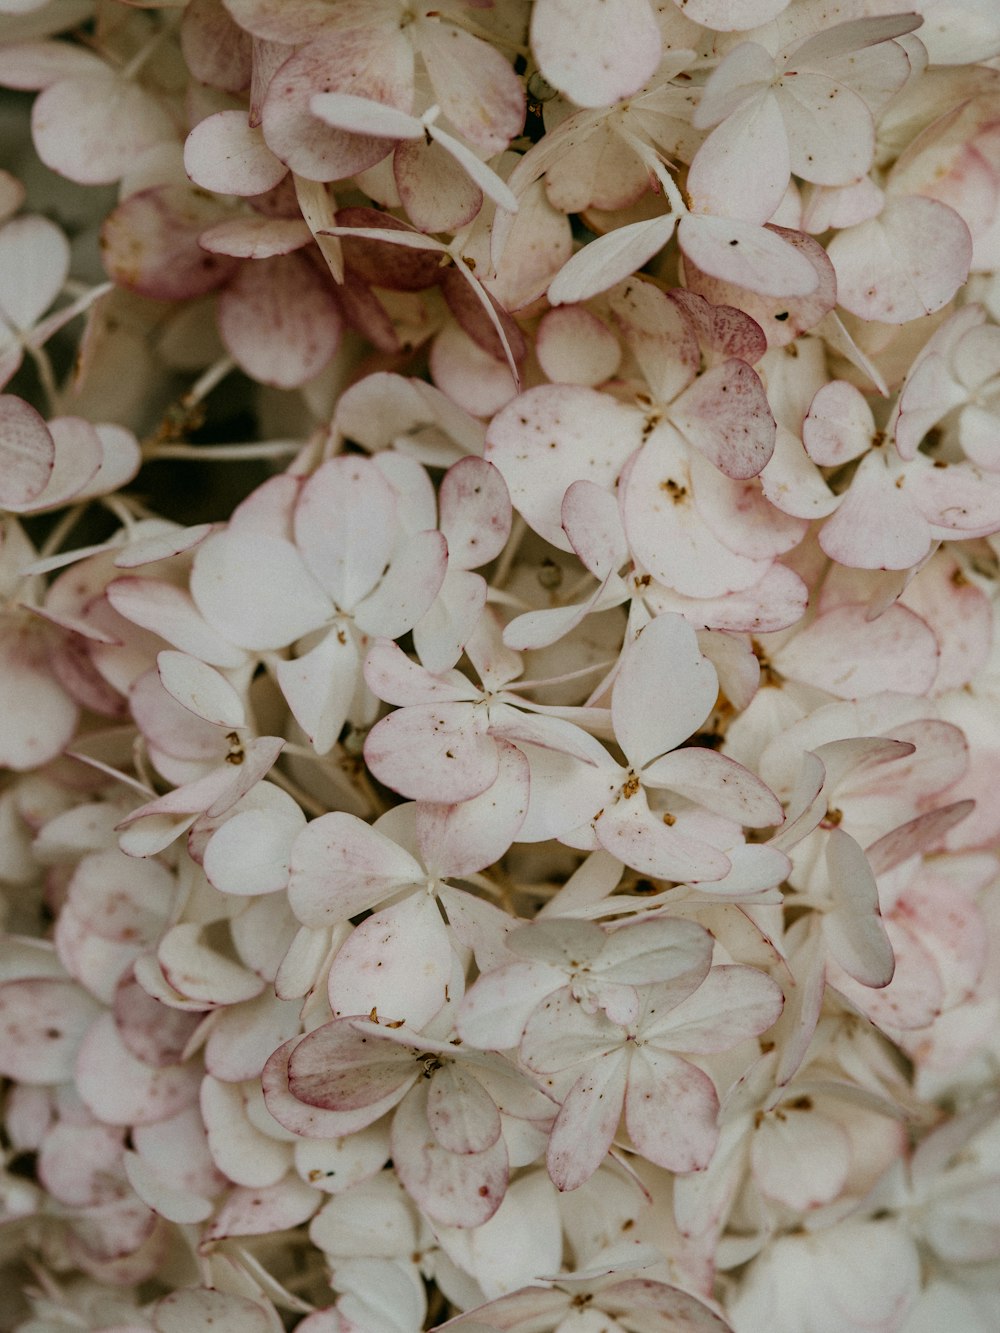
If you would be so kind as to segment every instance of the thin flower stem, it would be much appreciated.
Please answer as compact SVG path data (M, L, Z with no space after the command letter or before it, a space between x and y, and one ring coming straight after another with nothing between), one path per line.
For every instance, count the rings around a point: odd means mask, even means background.
M71 507L61 517L46 539L39 551L39 560L45 559L57 553L61 548L67 536L87 507L84 502Z
M203 400L236 366L235 360L230 356L224 356L207 368L195 383L181 399L181 405L185 410L189 410Z
M501 589L509 577L517 551L527 532L527 524L519 513L515 513L511 528L511 532L506 547L500 556L491 582L494 590Z
M221 460L238 461L265 458L293 456L302 450L302 441L288 441L209 445L166 444L153 446L146 454L146 459L183 458L206 460Z
M46 350L42 347L35 347L30 342L25 344L25 349L35 365L47 403L49 414L53 415L57 413L59 391L51 361Z

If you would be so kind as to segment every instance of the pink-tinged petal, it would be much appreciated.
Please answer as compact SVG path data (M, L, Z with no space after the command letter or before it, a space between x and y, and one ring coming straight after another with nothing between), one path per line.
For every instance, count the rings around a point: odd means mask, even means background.
M772 503L764 487L764 480L732 478L713 466L699 453L690 456L690 475L696 512L709 532L728 549L744 557L763 561L784 555L798 545L807 530L805 517L789 513ZM779 431L784 437L783 444L796 447L801 465L811 473L815 471L790 432ZM772 476L767 489L778 489ZM801 492L796 495L796 509L802 499ZM825 485L820 494L829 494Z
M344 726L361 677L361 662L355 635L344 625L334 625L316 646L302 656L277 662L276 674L279 686L294 715L318 754L327 754L335 744Z
M836 380L824 385L814 396L802 426L802 438L805 449L811 459L820 466L839 466L854 459L870 449L875 433L874 420L869 406L861 392L853 385L845 381Z
M752 365L764 355L767 349L767 340L759 324L740 308L724 304L713 304L695 291L684 288L674 288L667 292L669 299L685 311L695 330L700 344L723 359L737 358Z
M276 538L224 532L209 538L197 551L191 576L191 590L196 606L206 620L232 642L251 649L282 648L326 622L332 612L329 599L307 570L297 549L290 542ZM258 570L264 575L258 580L247 575Z
M699 213L738 218L749 223L764 224L775 214L788 186L791 172L788 138L778 100L766 86L723 120L700 147L691 164L688 179L688 190L693 208Z
M450 804L477 796L493 784L499 772L497 744L487 733L488 720L484 712L477 712L467 703L418 704L401 709L380 721L369 734L364 747L365 760L377 779L401 794L415 800L435 800Z
M447 571L437 598L413 629L413 640L418 656L430 673L446 672L454 666L475 631L486 604L487 584L481 576L464 570L456 569Z
M172 120L159 101L134 82L127 81L108 71L59 80L41 93L32 107L32 131L35 148L44 163L64 177L87 186L117 181L139 161L143 154L161 144L173 144L176 132Z
M240 811L223 824L210 839L205 851L203 866L209 882L222 892L242 896L249 896L277 891L287 886L292 843L301 829L302 821L292 815L272 810L251 810Z
M59 294L68 275L70 258L69 245L62 231L53 223L41 216L23 216L0 228L0 308L16 329L28 330L48 308Z
M232 644L200 615L188 593L172 584L159 580L131 577L113 580L107 587L108 601L115 610L126 619L158 634L176 647L210 665L223 668L240 667L246 659L245 653Z
M375 587L389 561L396 539L396 497L388 481L371 460L355 455L342 455L323 464L303 487L295 512L295 538L306 563L340 610L350 610Z
M300 1031L299 1004L294 1000L282 1000L265 990L259 997L216 1016L205 1046L205 1068L216 1078L223 1082L234 1083L258 1079L271 1051ZM257 1104L255 1087L249 1105L252 1118Z
M237 271L237 261L209 254L197 244L200 234L219 219L222 212L219 201L187 185L166 185L132 194L108 215L101 230L102 259L106 270L118 285L156 300L187 300L215 290Z
M195 184L219 194L246 196L261 194L277 186L289 169L267 147L260 129L249 126L245 112L233 110L218 112L201 121L189 134L184 147L184 164L186 173Z
M761 580L770 566L770 559L761 560L737 554L713 535L693 501L692 460L687 457L687 447L671 425L665 424L656 429L623 473L619 496L625 529L633 555L659 582L689 597L713 597L750 587ZM726 480L706 463L705 471Z
M602 847L627 865L643 874L676 882L694 882L720 879L730 871L731 863L723 852L707 843L677 832L649 809L644 793L640 791L629 800L622 800L603 812L594 825L596 835Z
M356 607L354 618L359 630L373 637L396 639L408 632L429 609L441 587L447 571L449 554L445 536L440 532L428 530L414 534L400 545L387 571L378 586Z
M612 1022L602 1010L588 1012L575 1000L569 987L564 986L553 992L534 1008L528 1020L520 1045L520 1057L529 1068L538 1073L553 1073L613 1053L624 1045L626 1034L618 1024Z
M127 547L115 556L113 563L116 568L133 568L177 555L192 549L203 541L213 531L213 525L206 523L185 528L169 523L155 525L147 530L149 535L136 537Z
M695 128L704 130L720 123L746 105L747 101L770 87L774 80L776 71L774 56L759 43L747 41L734 46L709 76L692 118Z
M5 43L6 62L0 86L25 91L42 90L54 83L73 77L106 73L106 67L102 59L90 50L69 42L41 40L29 40L18 42ZM8 14L25 13L40 7L29 0L21 4L7 4L4 12Z
M833 908L823 919L824 935L829 951L849 975L866 987L883 987L891 981L895 965L894 953L880 916L877 887L872 869L864 853L855 841L840 829L831 829L828 834L826 857Z
M428 1094L423 1083L418 1085L398 1108L393 1121L391 1142L393 1163L401 1183L428 1218L440 1226L479 1227L498 1210L506 1192L509 1176L507 1146L502 1137L482 1152L457 1153L448 1151L439 1144L428 1122L427 1107Z
M943 986L939 967L929 952L896 920L890 918L885 924L886 933L895 958L892 980L885 987L874 990L860 984L849 975L842 974L835 966L829 969L828 982L848 998L878 1027L908 1030L926 1029L941 1013L943 1006Z
M333 291L317 268L297 254L287 254L242 266L220 296L217 313L220 334L229 351L244 370L259 382L283 388L297 388L320 372L338 350L342 329L341 315Z
M262 109L262 126L268 146L290 169L310 180L323 181L339 180L374 165L391 151L391 142L382 137L355 134L330 128L314 115L310 108L312 99L317 93L337 91L368 98L409 112L413 95L413 47L405 30L371 26L357 27L321 35L290 57L272 78Z
M52 673L48 636L24 620L16 620L0 634L0 678L3 682L4 707L0 715L0 765L19 771L34 769L56 757L73 738L79 713L78 705L64 690Z
M850 1142L843 1128L834 1121L814 1111L800 1108L794 1101L776 1108L778 1113L766 1115L756 1129L751 1146L751 1160L754 1179L764 1194L801 1213L833 1200L843 1189L851 1163Z
M684 1172L703 1169L711 1159L718 1138L717 1119L719 1104L714 1084L707 1074L690 1063L645 1043L634 1052L630 1065L624 1105L626 1126L635 1149L649 1161L668 1170Z
M661 35L648 0L613 0L612 4L594 0L573 3L569 0L539 0L532 11L531 30L532 50L545 79L579 106L604 106L628 97L640 89L659 67L662 49Z
M397 644L381 638L370 648L364 667L366 682L379 699L394 705L412 705L438 701L442 703L474 700L479 694L466 677L455 671L450 671L434 674L408 657Z
M443 877L457 877L478 871L500 859L515 839L525 817L529 788L528 763L521 751L504 741L496 741L499 769L496 782L478 796L458 804L423 802L415 809L416 833L422 855L430 873Z
M701 653L694 629L678 614L658 616L627 646L615 683L612 698L612 715L616 737L634 769L639 769L684 742L704 720L716 702L719 682L714 667ZM669 693L664 694L664 681L670 681Z
M942 466L923 467L908 475L906 483L912 500L935 529L934 537L950 536L954 532L975 536L991 535L1000 525L1000 480L994 473L985 473L969 462Z
M663 788L679 793L695 803L748 827L766 827L780 824L784 817L780 803L767 786L750 771L727 757L705 748L688 747L663 756L642 772L642 781L650 787Z
M270 1186L253 1189L238 1187L229 1192L212 1222L205 1230L206 1240L218 1240L229 1236L266 1235L294 1228L305 1222L316 1212L322 1201L322 1194L292 1173L280 1182ZM242 1306L230 1324L231 1328L246 1327L242 1322L243 1298L239 1298ZM217 1323L212 1320L213 1331Z
M113 1004L114 1020L123 1044L137 1060L148 1066L173 1066L181 1062L188 1044L204 1015L171 1008L150 995L133 979L126 977L116 986ZM130 864L137 865L133 858Z
M772 295L747 289L723 278L703 272L688 258L685 267L685 278L690 287L713 302L737 304L764 334L769 346L784 346L793 342L798 335L815 327L836 306L837 296L836 274L824 249L811 237L800 231L769 225L765 230L784 241L812 266L817 280L814 288L807 295Z
M101 440L93 426L79 417L54 418L49 424L49 433L55 448L54 465L44 489L29 506L7 506L15 512L36 512L57 507L99 491L98 475L101 469L104 453Z
M770 1028L780 1016L783 1005L783 992L773 979L755 968L742 965L714 966L697 990L676 1005L669 1004L660 1012L654 1014L655 992L651 992L641 1027L644 1039L658 1047L703 1054L728 1050Z
M806 296L816 291L819 284L815 268L806 257L773 230L740 220L688 213L681 221L678 230L678 240L685 257L706 274L752 291L775 296Z
M418 862L396 843L355 816L340 812L333 812L314 820L300 833L292 848L288 888L289 902L296 915L305 925L317 927L347 920L407 885L421 883L426 877Z
M166 649L157 656L157 666L161 682L172 697L197 716L218 726L234 729L244 726L246 719L243 701L228 680L213 668L186 653Z
M845 566L868 569L908 569L917 566L929 552L932 542L930 525L915 505L908 490L897 486L882 454L872 451L863 458L838 509L824 525L819 536L820 546L830 558Z
M312 235L306 223L300 219L286 218L275 218L254 215L227 219L212 225L199 235L199 246L211 253L249 259L261 259L290 253L311 243Z
M248 1119L244 1094L239 1084L222 1082L207 1074L200 1089L200 1106L212 1159L217 1169L236 1185L253 1188L267 1187L275 1184L283 1178L290 1164L290 1150L286 1143L263 1132Z
M908 461L914 457L922 440L932 427L952 409L967 401L967 390L954 377L944 356L926 347L922 356L913 368L903 387L897 406L895 425L895 443L900 456Z
M376 1012L381 1022L404 1022L411 1030L420 1030L437 1014L447 1000L447 988L452 972L452 952L449 934L433 897L421 891L371 916L357 926L336 955L329 974L328 995L334 1018Z
M0 507L14 511L29 509L43 494L55 467L56 457L55 443L43 419L37 411L19 397L4 394L0 399Z
M52 978L29 978L7 981L0 989L0 1069L5 1077L27 1085L62 1084L72 1080L76 1057L82 1041L101 1009L99 1003L74 982Z
M613 1284L602 1291L600 1298L601 1310L627 1318L635 1311L634 1317L647 1310L664 1317L669 1328L672 1324L681 1333L729 1333L730 1325L699 1299L680 1288L649 1279L639 1278ZM700 1L693 0L692 9ZM753 7L759 9L763 6L758 4Z
M481 1083L457 1063L449 1063L436 1072L428 1087L427 1120L438 1144L449 1152L463 1154L484 1152L496 1143L501 1134L501 1119L496 1105Z
M844 83L837 82L827 74L801 68L784 72L778 95L786 131L792 171L802 179L828 186L848 185L866 176L872 164L875 142L872 113L862 98ZM791 63L806 63L797 51Z
M621 349L617 339L605 323L583 306L567 305L545 312L536 332L536 353L543 372L552 382L590 386L599 385L612 376L620 365Z
M612 931L591 969L604 980L634 986L668 982L693 989L707 974L711 962L712 940L707 931L696 923L676 918L652 918L623 926Z
M426 134L460 166L480 194L492 200L501 208L515 213L518 209L518 200L503 179L499 176L462 142L433 124L427 124Z
M781 673L813 685L843 699L862 698L883 690L888 680L898 693L920 695L929 691L937 671L938 650L935 637L924 621L898 604L890 607L875 620L868 620L863 606L843 606L824 613L775 653L775 666Z
M121 1161L129 1184L142 1201L162 1218L183 1225L197 1224L205 1221L211 1214L214 1206L211 1199L198 1190L208 1188L207 1172L214 1170L210 1159L198 1164L201 1168L198 1186L179 1186L166 1181L174 1181L172 1160L169 1167L157 1162L158 1169L137 1152L125 1149Z
M697 379L671 407L671 419L688 441L696 446L714 465L731 478L744 479L757 475L770 459L774 449L776 426L759 376L744 362L734 359L708 371Z
M334 1020L309 1033L290 1053L288 1062L289 1090L293 1096L310 1105L337 1111L368 1111L367 1124L372 1123L403 1098L420 1074L412 1050L385 1039L356 1030L350 1021Z
M989 601L981 589L966 581L955 559L941 555L922 570L921 577L909 584L902 598L904 604L923 618L933 629L938 640L940 656L934 691L939 694L966 686L985 665L992 644L993 614Z
M458 405L475 416L489 418L507 404L516 395L517 385L507 365L498 361L468 336L458 324L449 322L436 334L430 351L429 366L435 385Z
M114 848L89 853L79 862L67 888L67 909L85 922L88 932L108 941L134 944L137 950L154 946L164 926L174 899L176 886L173 875L157 862L137 863Z
M506 964L481 975L463 998L456 1021L457 1030L465 1042L479 1049L506 1050L516 1047L520 1042L532 1013L543 1000L565 984L564 972L546 963L531 962Z
M517 367L526 354L526 343L523 335L513 316L502 307L497 298L480 283L466 264L447 266L440 275L441 291L456 322L471 339L498 362L506 361L513 377L517 379Z
M928 849L934 849L947 832L968 817L974 809L975 802L967 799L958 801L920 815L891 831L865 849L865 855L874 873L880 875Z
M626 1093L626 1080L629 1074L630 1057L627 1049L618 1049L598 1058L573 1086L566 1097L552 1130L545 1162L553 1183L561 1190L575 1190L592 1176L606 1156L617 1131Z
M197 1101L200 1073L193 1067L178 1065L159 1067L148 1066L136 1059L122 1042L111 1015L107 1014L97 1020L86 1035L78 1053L76 1065L76 1087L83 1102L94 1115L105 1123L130 1126L153 1123L169 1117Z
M211 1328L214 1333L275 1333L272 1318L261 1304L240 1295L204 1287L186 1287L161 1298L153 1308L154 1327L158 1333L189 1333L197 1327ZM283 1229L276 1222L275 1229Z
M521 746L529 760L531 776L528 811L518 835L518 842L537 842L578 832L582 826L587 825L620 788L626 774L605 751L603 762L583 762L557 750L531 746Z
M534 387L511 402L494 419L487 432L485 455L498 469L506 481L513 505L535 531L560 550L572 549L563 528L561 506L566 491L575 481L585 479L609 490L627 458L642 442L643 417L639 412L596 390L567 385Z
M250 34L239 27L227 13L220 0L192 0L184 9L180 32L180 43L186 66L195 79L212 87L235 93L245 90L250 85L252 40Z
M554 306L582 302L615 285L639 270L669 242L678 219L672 212L655 218L627 224L612 231L583 247L563 266L550 284L547 293L550 304Z
M915 195L889 200L879 217L836 233L827 250L836 271L839 304L864 319L899 325L943 308L967 278L972 255L971 239L965 223L950 207L938 201Z
M498 555L505 545L510 532L511 508L508 490L501 474L490 462L474 457L459 460L444 476L439 492L440 528L448 543L449 565L463 569L472 569L487 563Z
M160 943L157 955L166 979L179 993L213 1007L238 1004L256 998L264 989L264 980L239 963L215 950L206 939L203 929L195 923L183 922L167 931Z
M433 87L434 98L452 126L478 149L491 156L504 150L523 128L526 103L522 84L504 53L439 16L434 19L418 17L410 31Z
M399 144L393 154L393 176L400 199L412 224L426 233L455 233L474 219L482 207L483 193L456 158L438 142L421 139Z
M101 451L101 460L96 474L76 492L74 498L78 500L109 493L126 485L136 477L143 460L138 441L130 430L107 423L100 423L89 428L97 435ZM64 428L63 423L76 420L72 418L61 418L50 423L58 449L60 436Z
M581 562L597 578L605 581L620 569L628 558L628 548L617 503L610 493L592 482L581 480L572 484L565 493L561 508L563 528Z
M692 382L700 369L701 358L694 326L683 305L673 301L653 283L635 277L623 283L609 295L608 306L627 346L634 354L654 398L663 403L669 403Z
M288 1087L288 1063L290 1055L302 1038L297 1038L288 1041L274 1051L266 1063L262 1075L262 1083L265 1105L280 1125L306 1140L327 1140L358 1134L382 1114L382 1109L376 1109L374 1117L367 1106L357 1110L341 1112L322 1109L308 1104L292 1096ZM394 1093L387 1100L384 1110L390 1110L400 1098Z
M379 210L355 206L338 210L336 220L347 268L369 285L403 291L418 291L436 285L441 277L440 252L433 247L427 248L429 239L414 231L405 222ZM398 242L415 241L417 249ZM382 239L389 236L395 240Z

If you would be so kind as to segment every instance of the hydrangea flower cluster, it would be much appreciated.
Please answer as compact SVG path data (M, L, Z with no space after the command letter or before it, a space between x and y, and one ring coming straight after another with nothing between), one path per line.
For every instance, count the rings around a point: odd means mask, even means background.
M552 0L0 0L5 171L0 172L0 1129L0 1327L13 1333L421 1333L906 1333L995 1331L1000 1291L1000 28L987 0Z

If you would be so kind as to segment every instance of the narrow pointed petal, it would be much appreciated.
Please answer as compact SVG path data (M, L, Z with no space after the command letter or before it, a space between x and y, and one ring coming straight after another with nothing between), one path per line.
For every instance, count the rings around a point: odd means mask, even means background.
M826 857L834 908L823 920L824 933L828 947L841 966L862 985L881 988L891 981L894 969L894 953L880 917L877 886L869 863L858 844L841 829L832 829L828 836Z

